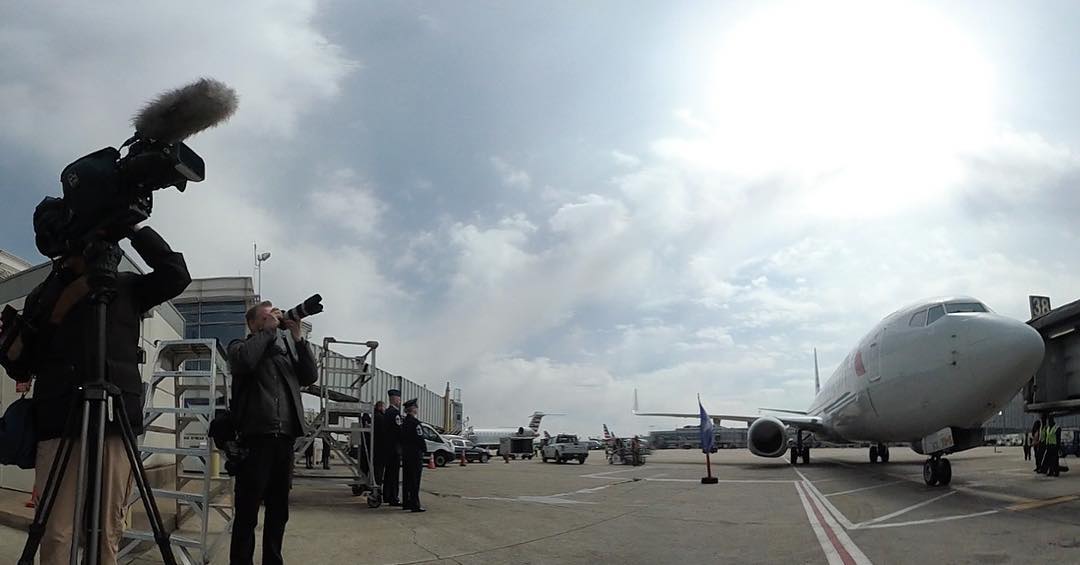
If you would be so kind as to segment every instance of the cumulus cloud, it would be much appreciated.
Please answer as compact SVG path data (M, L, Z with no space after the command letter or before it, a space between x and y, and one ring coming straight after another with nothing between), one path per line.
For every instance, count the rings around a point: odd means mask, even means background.
M506 161L499 157L492 157L491 160L492 165L505 186L520 189L529 189L532 183L531 177L525 170L514 167Z

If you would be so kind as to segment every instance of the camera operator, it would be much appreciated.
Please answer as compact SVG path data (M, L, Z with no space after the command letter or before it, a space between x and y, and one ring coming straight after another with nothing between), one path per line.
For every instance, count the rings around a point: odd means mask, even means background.
M78 386L94 379L95 316L87 276L87 258L80 253L69 253L57 260L49 277L29 294L24 312L35 324L35 336L21 344L26 377L36 376L33 400L35 425L38 439L35 467L35 490L43 492L69 416L76 423L82 420ZM107 307L107 380L121 390L122 407L136 436L143 432L142 395L139 340L142 314L181 293L191 281L182 253L173 251L160 235L148 227L131 227L114 234L111 241L125 236L153 271L147 274L117 273L114 297ZM111 413L107 423L102 474L102 522L101 564L114 565L123 528L125 504L130 493L132 470L122 443L120 425ZM75 446L56 493L56 499L40 545L41 565L68 564L73 532L73 518L78 479L79 425L68 428ZM118 262L121 252L116 244L108 244L111 258Z
M300 389L317 381L317 371L313 355L302 335L300 322L283 318L281 311L268 302L263 302L247 310L246 319L250 334L246 339L233 341L229 347L229 360L236 411L234 416L242 447L248 450L235 476L235 517L232 531L230 561L232 565L251 565L253 557L259 505L265 505L263 541L263 563L267 565L283 564L282 543L288 516L288 499L292 476L294 440L303 434L305 425ZM288 332L278 331L283 326Z

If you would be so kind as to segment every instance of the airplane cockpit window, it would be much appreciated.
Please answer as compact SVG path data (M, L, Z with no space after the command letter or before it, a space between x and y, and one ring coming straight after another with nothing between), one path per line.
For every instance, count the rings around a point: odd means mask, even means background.
M923 310L913 315L910 320L909 326L914 327L922 327L926 325L927 315L927 310Z
M983 304L976 302L957 302L953 303L949 303L945 305L946 311L948 313L970 313L987 312L986 308Z
M927 326L933 323L937 320L945 315L945 311L942 305L938 305L929 309L927 319Z

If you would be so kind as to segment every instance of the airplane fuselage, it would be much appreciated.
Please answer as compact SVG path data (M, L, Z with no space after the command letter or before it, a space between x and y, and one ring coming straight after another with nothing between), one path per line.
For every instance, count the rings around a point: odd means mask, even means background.
M1033 374L1042 360L1043 342L1038 333L1026 324L991 312L974 298L959 297L929 301L905 308L887 317L870 331L847 356L823 386L807 413L821 418L824 430L818 434L832 440L879 442L912 442L947 427L970 429L979 427L1006 404Z

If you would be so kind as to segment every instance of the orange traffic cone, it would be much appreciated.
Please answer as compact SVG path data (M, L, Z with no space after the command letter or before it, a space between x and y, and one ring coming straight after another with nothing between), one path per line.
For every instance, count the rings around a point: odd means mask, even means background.
M466 457L464 451L462 451L461 454L459 466L466 466Z
M31 499L25 503L25 508L36 508L36 503L38 499L38 495L35 487L32 491Z
M436 468L433 455L429 455L428 460L428 469L434 469Z

